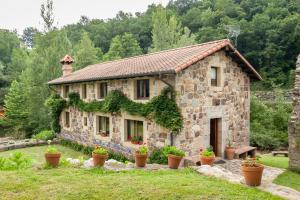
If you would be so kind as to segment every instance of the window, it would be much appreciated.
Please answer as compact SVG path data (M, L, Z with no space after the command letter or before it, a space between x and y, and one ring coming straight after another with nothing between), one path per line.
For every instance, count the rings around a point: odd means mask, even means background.
M109 117L99 116L97 116L97 134L99 134L104 137L108 137L109 135L110 126L109 125Z
M138 139L138 141L143 141L143 121L129 120L125 120L126 127L125 134L126 132L126 137L125 137L127 141L132 141L132 139Z
M87 97L87 84L83 84L82 87L82 92L81 90L82 98L82 99L86 99Z
M107 95L107 83L105 82L101 82L103 83L99 83L98 86L98 99L102 99L106 97Z
M65 85L64 87L63 85L63 96L64 98L68 98L69 92L69 85Z
M145 99L149 98L149 79L146 79L142 80L137 80L136 87L136 95L137 99Z
M84 117L83 120L83 125L86 126L87 126L87 117Z
M219 86L218 80L219 76L218 78L218 73L219 69L216 67L211 67L211 86Z
M69 112L65 112L65 127L69 128L70 126L70 113Z

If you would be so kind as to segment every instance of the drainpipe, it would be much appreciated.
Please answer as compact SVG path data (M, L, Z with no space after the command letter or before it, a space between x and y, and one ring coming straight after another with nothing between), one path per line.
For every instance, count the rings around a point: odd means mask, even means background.
M174 144L174 133L172 131L170 134L170 145L173 146Z

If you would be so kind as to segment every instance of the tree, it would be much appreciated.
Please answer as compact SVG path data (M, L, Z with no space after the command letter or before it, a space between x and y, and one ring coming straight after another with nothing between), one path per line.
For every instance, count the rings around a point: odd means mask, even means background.
M96 48L95 48L93 43L89 37L89 34L86 32L84 32L80 41L78 45L75 46L75 52L74 56L75 60L75 69L80 69L87 66L88 65L93 64L99 61L100 60L99 55L101 55L101 50Z
M104 60L114 60L122 58L125 58L137 55L139 55L143 52L142 51L137 41L133 35L129 33L125 33L125 34L121 36L117 36L113 38L108 53L104 55Z
M17 81L13 81L10 88L8 93L5 98L5 108L6 112L5 114L8 119L12 122L15 127L16 128L17 126L18 131L19 133L19 131L23 133L26 125L27 125L28 113L28 109L26 105L26 100L23 94L24 90L24 89L23 85L19 82ZM16 129L14 130L17 131Z
M47 0L46 2L42 3L40 10L41 13L40 14L44 22L44 31L47 32L53 30L54 26L53 26L55 19L54 21L53 4L53 0Z
M156 12L154 12L152 19L152 24L153 28L152 31L153 47L151 51L153 52L158 51L184 46L190 45L195 43L195 37L187 27L182 28L181 23L176 19L175 15L172 15L168 21L166 10L162 7L161 6L157 8Z
M17 80L22 71L26 69L29 64L29 54L26 49L22 48L13 49L13 50L11 58L11 62L8 65L6 70L7 80L10 82L14 81L12 80Z
M22 40L24 43L28 48L32 48L34 45L34 37L37 36L35 35L39 33L38 29L37 29L33 27L28 27L24 29L23 32L22 36Z

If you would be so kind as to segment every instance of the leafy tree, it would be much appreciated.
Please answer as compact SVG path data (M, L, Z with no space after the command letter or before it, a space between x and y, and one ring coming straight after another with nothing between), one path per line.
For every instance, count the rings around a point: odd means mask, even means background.
M29 64L29 54L26 49L20 48L13 49L13 50L11 58L11 62L8 65L6 69L7 80L10 82L11 82L14 80L18 79L18 78L22 71L26 69L26 68Z
M38 29L37 29L33 27L28 27L24 29L23 32L22 36L22 40L27 47L32 48L34 45L34 39L35 35L39 33Z
M112 40L108 53L104 55L104 60L113 60L138 55L142 53L141 49L137 41L133 35L128 33L125 33L125 34L121 36L117 36L114 38Z
M4 65L8 64L11 60L11 58L12 52L14 48L19 48L20 44L20 42L18 38L16 33L7 30L1 29L0 30L0 60Z
M47 32L53 30L54 26L54 21L53 4L53 0L47 0L46 2L42 3L40 10L40 14L44 22L44 30Z
M101 55L102 54L101 49L97 48L95 48L93 42L91 41L87 32L84 32L80 41L78 45L75 46L75 64L76 69L80 69L87 66L88 65L93 64L99 61L100 60L99 55Z
M153 49L150 51L159 51L172 48L190 45L195 43L195 37L190 31L187 27L182 28L180 23L173 14L168 21L167 17L167 13L166 10L161 7L159 7L153 15L152 22L153 26L152 33L153 45Z

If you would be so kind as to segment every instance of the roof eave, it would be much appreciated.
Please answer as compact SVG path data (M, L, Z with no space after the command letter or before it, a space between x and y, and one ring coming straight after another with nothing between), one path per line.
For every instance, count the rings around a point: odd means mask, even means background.
M48 82L48 85L59 85L64 84L79 83L83 82L98 81L105 80L120 79L131 78L147 76L152 76L166 74L175 74L177 73L173 70L167 70L165 71L161 71L145 73L131 74L127 75L111 76L107 77L103 77L99 78L99 77L83 79L79 80L65 81L61 81L55 82L55 80L51 81Z

